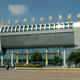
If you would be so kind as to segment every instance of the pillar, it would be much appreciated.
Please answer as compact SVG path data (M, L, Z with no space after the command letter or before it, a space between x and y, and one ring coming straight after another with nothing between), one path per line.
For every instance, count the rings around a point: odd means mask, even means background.
M46 48L46 67L48 64L48 52L47 54L48 50Z
M29 64L29 60L28 49L27 51L26 60L26 64Z
M3 54L1 57L1 66L3 66Z
M13 67L14 62L13 64L13 56L14 56L12 51L11 58L11 64Z
M60 48L58 48L58 57L60 54Z
M66 67L66 50L64 48L63 55L63 67Z
M16 64L18 64L18 56L16 56Z

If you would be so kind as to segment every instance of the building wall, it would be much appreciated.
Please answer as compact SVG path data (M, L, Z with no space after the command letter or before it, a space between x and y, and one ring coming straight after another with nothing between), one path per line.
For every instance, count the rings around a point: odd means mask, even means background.
M1 42L1 35L0 37L0 55L2 53L2 49Z
M58 30L48 31L44 31L40 32L42 31L38 32L40 31L34 32L36 31L32 32L27 32L23 33L25 32L17 33L12 33L14 34L10 33L12 34L9 33L5 34L1 34L1 38L2 48L38 48L39 47L40 48L45 47L43 48L52 47L58 47L62 46L63 47L67 47L68 46L69 47L74 45L74 35L73 30L69 30L66 29L62 30Z
M74 31L74 37L75 45L76 45L75 49L78 49L76 50L80 49L80 28L75 28Z

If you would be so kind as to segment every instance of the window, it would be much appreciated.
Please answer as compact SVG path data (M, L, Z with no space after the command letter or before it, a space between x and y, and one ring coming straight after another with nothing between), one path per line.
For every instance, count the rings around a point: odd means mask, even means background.
M24 31L27 31L27 26L25 26L24 29Z
M13 26L12 32L15 32L15 26Z
M44 30L45 26L45 25L42 24L41 29L42 30Z
M21 32L23 32L23 26L21 26L20 31Z
M44 23L43 25L42 23L42 27L45 27Z
M51 24L51 26L54 26L54 24Z
M63 25L63 23L60 23L60 25Z
M7 32L8 28L9 27L5 27L5 32Z
M37 30L36 29L36 25L33 25L33 31Z
M50 30L53 30L54 28L54 24L51 24L50 26Z
M6 28L2 27L1 30L1 32L4 32L4 29Z
M8 30L8 32L11 32L11 25Z
M68 23L64 23L64 28L67 29L68 27Z
M32 26L29 25L28 30L29 31L31 31Z
M49 24L46 24L46 30L49 30Z
M63 24L66 25L68 25L68 23Z
M73 28L73 23L69 23L69 28Z
M16 28L16 32L19 32L19 26L16 26L18 27L14 27Z
M38 23L37 28L37 30L40 30L40 25Z
M56 23L55 26L59 25L60 24Z

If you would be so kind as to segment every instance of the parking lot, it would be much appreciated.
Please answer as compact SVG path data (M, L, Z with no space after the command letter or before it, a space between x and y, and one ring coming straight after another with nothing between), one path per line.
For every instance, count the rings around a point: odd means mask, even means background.
M50 70L52 69L48 70L16 70L12 69L8 70L4 69L0 69L0 80L80 80L80 70L63 70L65 69L61 70Z

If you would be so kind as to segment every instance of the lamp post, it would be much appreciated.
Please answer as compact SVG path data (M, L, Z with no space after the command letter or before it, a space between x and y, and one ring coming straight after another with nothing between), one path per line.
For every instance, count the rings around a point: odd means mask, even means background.
M70 15L69 13L67 17L68 19L69 21L72 17L71 13Z
M60 20L64 19L63 18L62 15L59 15L58 18Z
M19 22L19 20L17 18L15 21L15 24L18 24Z
M43 22L44 21L44 17L40 17L40 22Z
M52 21L53 19L52 15L51 17L50 15L48 18L49 21Z

